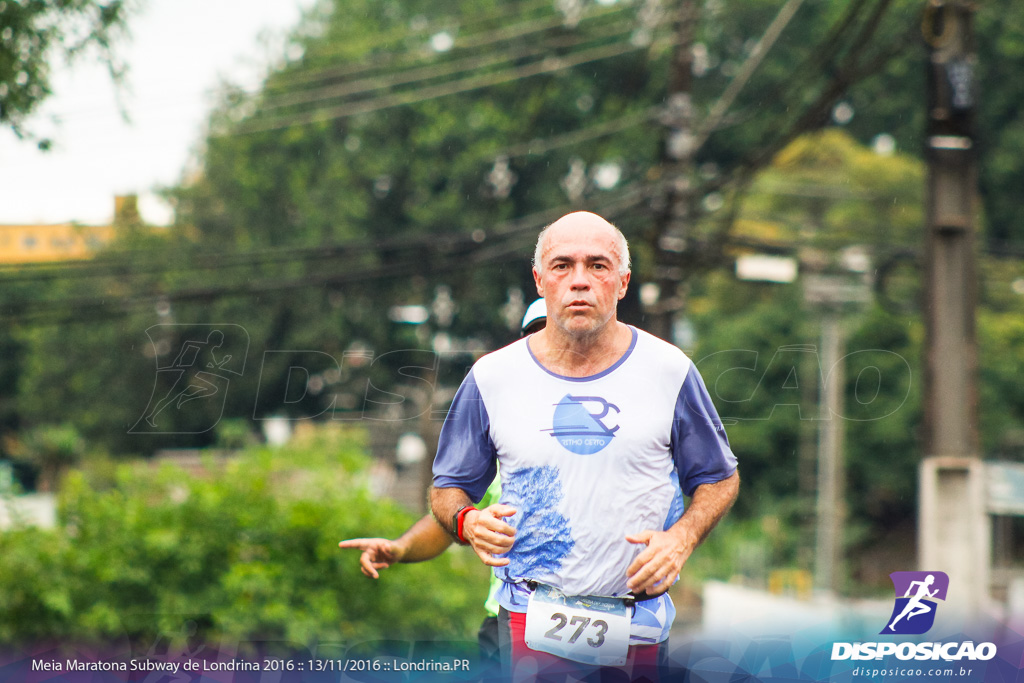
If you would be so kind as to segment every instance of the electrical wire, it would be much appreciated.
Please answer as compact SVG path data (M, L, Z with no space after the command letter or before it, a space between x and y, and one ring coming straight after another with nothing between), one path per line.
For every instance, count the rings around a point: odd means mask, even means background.
M213 253L204 251L190 255L184 267L168 266L165 257L154 256L150 250L110 250L91 258L39 263L0 264L0 282L7 284L116 276L127 276L162 273L171 270L221 270L227 268L277 264L301 260L310 261L335 259L378 250L420 249L451 236L430 235L418 238L404 237L360 243L327 244L310 247L289 247ZM489 160L503 156L507 158L545 154L555 150L615 134L655 119L663 107L653 106L644 111L631 113L603 122L565 133L508 146L497 145L477 157Z
M405 259L361 268L345 267L342 272L285 279L255 280L237 284L140 293L124 298L110 296L88 297L64 297L53 299L30 299L1 302L0 320L22 324L59 324L90 321L98 311L117 316L123 315L140 306L153 306L163 302L202 302L224 297L259 296L314 287L332 288L347 285L406 277L426 269L428 275L451 272L470 267L504 262L515 255L530 252L540 228L567 212L571 207L560 206L517 219L503 222L484 234L457 235L441 242L434 238L429 249L417 248ZM642 186L632 186L614 197L600 203L594 210L611 217L649 198L650 192ZM53 313L60 314L69 311L73 313L54 318Z
M286 247L212 253L205 251L189 254L185 267L169 267L164 257L154 255L151 249L132 250L114 249L102 252L91 258L75 259L53 262L0 264L0 282L10 283L63 280L94 277L157 274L172 270L219 270L227 268L286 263L298 260L310 261L335 259L380 250L421 249L450 239L462 239L457 235L433 235L394 238L361 242L330 243L313 246ZM656 117L661 107L652 107L645 111L628 114L612 120L548 138L533 140L508 147L497 146L477 156L489 160L502 156L509 158L547 153L556 149L600 138L639 125ZM505 228L498 227L493 234L502 234Z
M282 87L289 88L303 81L314 81L320 78L331 78L369 71L388 64L369 65L365 59L359 63L328 67L310 67L292 66L289 70L289 82L283 85L271 82L256 83L250 86L242 86L241 90L250 94L256 94L262 90L274 90ZM436 25L454 25L462 23L471 26L497 20L509 16L522 16L543 7L551 7L551 0L538 0L517 6L510 2L511 8L503 6L495 12L472 16L468 19L451 15L430 18L429 23ZM52 117L60 121L109 113L107 107L90 107L83 109L71 109L55 112ZM181 90L176 90L173 83L164 83L162 90L167 98L153 101L153 105L165 109L166 105L182 101ZM388 34L376 34L385 42L392 38L404 38L415 32L405 25L393 27ZM216 97L221 91L220 85L196 90L188 87L187 91L206 97ZM395 61L412 57L422 60L422 56L409 53L388 53L384 55L376 55L375 58L387 56ZM331 56L332 52L321 51L309 53L315 58ZM417 32L426 36L437 28L425 28ZM258 80L264 81L266 77Z
M703 145L712 131L716 130L739 94L748 82L805 0L788 0L767 28L737 73L712 107L709 114L702 123L695 137L694 150L699 150Z
M529 64L498 72L467 77L439 85L385 95L371 100L365 100L288 116L284 116L262 120L258 118L242 123L232 134L250 134L325 122L422 102L447 96L514 82L535 76L560 72L585 64L621 56L649 48L628 43L616 43L588 49L563 56L545 58Z
M546 54L555 49L563 49L630 32L633 28L620 23L592 33L585 38L577 36L567 36L548 41L540 45L520 47L514 51L470 57L438 64L416 67L403 72L381 76L368 77L307 90L298 90L279 95L273 95L267 100L259 104L259 111L263 112L284 107L352 96L390 88L400 85L417 84L470 71L475 71Z
M590 125L585 128L557 135L544 139L531 141L507 147L496 154L511 158L544 154L558 149L579 144L624 131L628 129L657 119L664 110L663 106L657 105L638 112L629 114L604 122Z
M503 23L498 29L491 29L455 38L451 49L452 53L523 39L532 34L552 30L565 25L565 18L559 14L539 19L527 19L513 24ZM401 62L411 56L408 52L403 54L395 53L372 55L361 60L360 64L348 64L325 67L315 67L288 73L288 84L268 84L268 89L289 88L290 84L366 74ZM613 15L625 11L626 7L610 7L593 10L581 19L581 23ZM341 49L329 51L320 50L311 54L313 59L329 58L343 53ZM393 31L396 40L409 37L409 31L402 26ZM450 17L432 22L436 25L458 25L458 19ZM422 60L421 56L413 55L413 62ZM540 2L538 6L550 6L550 2ZM346 45L345 53L351 52L351 45ZM438 53L432 50L432 55L436 57Z
M561 206L500 224L484 241L478 237L449 242L443 249L418 251L408 259L359 269L346 267L340 275L336 273L284 279L256 280L240 284L181 289L169 292L152 292L124 297L104 296L23 301L5 305L0 312L0 321L27 326L71 324L121 318L141 308L170 303L199 303L234 297L264 297L312 288L331 289L405 278L413 274L436 276L506 262L515 258L529 258L538 229L565 213L571 207ZM637 205L646 202L657 193L650 185L637 185L592 209L613 221L627 212L624 221L654 215L649 203L637 210ZM778 254L797 253L802 246L799 242L772 241L748 236L727 236L719 246L762 250ZM986 249L983 251L1005 257L1006 251ZM710 267L721 266L722 262L715 261Z

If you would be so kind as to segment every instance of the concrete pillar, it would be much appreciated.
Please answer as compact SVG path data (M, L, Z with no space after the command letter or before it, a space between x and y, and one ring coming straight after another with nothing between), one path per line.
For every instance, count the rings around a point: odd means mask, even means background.
M945 608L940 612L960 619L976 617L989 607L991 540L991 519L986 510L986 490L985 463L976 457L937 456L924 459L920 465L919 571L943 571L949 576L950 585Z

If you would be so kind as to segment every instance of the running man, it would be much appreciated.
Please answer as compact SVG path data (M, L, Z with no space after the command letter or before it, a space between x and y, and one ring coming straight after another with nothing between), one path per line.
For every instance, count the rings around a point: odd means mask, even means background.
M162 411L174 402L179 410L186 402L196 399L209 397L218 393L218 386L206 378L219 377L214 371L222 370L232 357L229 353L220 358L213 352L224 344L224 334L219 330L214 330L209 333L206 342L187 341L168 369L178 370L178 375L174 384L163 399L159 401L145 418L146 422L152 427L156 427L156 418ZM185 388L179 389L183 383Z
M938 587L933 591L929 591L929 587L934 583L935 579L934 575L930 574L922 581L914 581L909 584L906 594L902 597L909 597L910 599L900 613L892 622L889 626L890 631L895 631L895 624L906 615L908 622L912 617L930 612L932 607L924 603L923 599L927 597L934 597L939 591ZM912 597L911 594L917 586L916 592Z
M675 610L666 593L687 560L737 498L739 484L736 463L721 422L694 364L678 348L617 320L617 302L624 297L630 280L628 245L621 232L598 215L577 211L558 220L539 234L532 273L547 310L546 328L480 359L460 387L441 433L431 498L435 519L493 570L503 584L499 593L502 651L515 680L582 678L596 667L615 666L628 676L656 678ZM674 495L672 471L692 503L670 528L664 529ZM475 507L499 467L503 492L501 505Z

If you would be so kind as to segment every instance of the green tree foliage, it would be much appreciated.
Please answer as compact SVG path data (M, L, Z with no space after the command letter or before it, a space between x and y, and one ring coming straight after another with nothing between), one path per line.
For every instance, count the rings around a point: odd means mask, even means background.
M500 312L512 289L532 297L528 260L537 227L572 207L597 210L616 220L631 238L637 263L630 296L654 276L661 243L655 239L667 174L659 150L673 39L670 15L645 26L647 2L588 3L577 24L550 2L340 0L319 6L296 30L288 54L256 94L228 89L211 119L198 171L169 193L177 205L178 225L158 237L129 229L116 250L72 272L43 271L6 282L3 312L24 325L2 344L19 363L17 409L0 401L4 427L71 420L84 435L121 452L150 453L156 446L210 444L215 432L168 437L129 434L154 392L154 369L212 322L236 324L249 334L249 365L226 394L225 418L315 415L333 406L359 410L368 395L383 404L411 396L383 391L445 371L456 383L471 360L463 354L437 370L415 353L432 348L434 331L490 349L513 337ZM691 111L699 145L688 182L698 188L685 248L708 246L709 258L693 266L731 264L730 241L774 242L818 269L836 267L838 249L862 245L876 268L921 241L923 169L913 158L923 134L924 64L918 0L806 1L719 119L707 118L758 52L756 44L783 4L774 0L697 2ZM790 496L809 469L801 457L816 443L806 397L788 386L793 369L801 387L818 385L812 368L787 366L780 347L818 343L819 330L795 287L737 283L718 273L693 280L687 307L701 339L696 354L737 423L729 432L744 462L745 491L736 513L757 516L761 501ZM848 376L851 511L859 525L880 527L912 512L921 337L913 297L887 293L906 310L866 310L847 321L850 350L879 349L879 394L864 405L869 366L851 367ZM1006 224L1019 155L1014 153L1016 26L1008 0L978 8L979 76L996 109L984 112L982 130L999 139L982 156L988 219ZM1015 377L1017 298L989 293L980 324L985 448L1014 453L1021 412ZM393 304L431 304L444 284L458 305L450 324L402 325L387 319ZM303 365L326 382L324 391L285 401L292 365ZM863 147L881 133L892 134L903 153L884 157ZM772 511L787 521L806 516L805 500ZM164 323L164 351L151 349L145 330ZM218 416L200 413L171 426L185 432ZM624 319L641 323L636 300L624 301ZM366 352L379 360L369 367L347 362ZM618 183L597 182L602 169L619 175ZM579 183L571 194L562 187L573 169ZM914 370L907 390L900 357ZM669 250L666 265L688 264ZM828 125L845 120L845 134Z
M469 553L453 552L431 564L394 567L375 583L360 575L356 556L338 551L338 540L365 534L368 529L397 536L413 519L390 503L371 499L366 492L366 463L358 431L320 430L281 450L252 449L232 460L207 462L202 470L190 473L172 466L121 465L109 485L80 472L69 478L61 499L60 527L52 532L27 529L0 534L0 571L8 588L0 597L0 642L117 642L126 637L137 643L179 637L186 621L195 624L195 637L207 643L282 640L301 648L317 641L341 642L382 638L427 638L443 633L468 637L480 620L487 573ZM425 590L447 576L443 590Z
M530 2L358 2L336 3L295 32L301 57L273 72L257 97L229 96L212 118L200 176L176 191L179 220L200 244L215 249L329 245L356 241L356 249L327 258L295 258L287 272L307 280L326 280L325 289L343 294L349 323L362 310L392 303L429 303L439 282L450 286L460 307L451 326L454 334L495 338L507 333L499 311L510 287L531 294L528 260L530 244L540 226L571 206L560 186L576 157L590 172L601 163L617 163L624 185L643 176L650 164L658 131L643 127L643 111L660 97L644 50L629 43L637 24L634 8L623 5L593 10L573 29L549 4ZM371 343L395 348L408 343L391 330L370 327ZM634 123L614 137L591 134L629 114ZM582 196L600 203L607 194L583 177ZM272 306L317 305L308 290ZM566 147L557 136L582 131L589 143ZM607 53L622 53L617 59L588 58ZM509 219L524 219L522 226L505 224ZM546 153L531 152L552 145Z
M981 149L979 169L979 181L985 213L985 233L993 247L1003 250L1010 246L1019 254L1024 243L1024 230L1019 223L1016 196L1016 183L1024 172L1024 125L1021 121L1020 104L1024 95L1020 81L1012 77L1024 64L1024 20L1013 3L1004 0L987 6L977 14L978 85L980 94L977 126Z
M876 306L864 313L849 334L847 344L845 405L847 410L845 459L848 464L847 503L854 526L869 529L867 542L915 514L917 507L917 468L921 457L918 429L921 419L921 380L923 328L920 320L891 314Z
M59 57L69 62L95 52L108 67L115 81L119 80L124 71L124 65L118 61L115 51L118 42L124 40L125 22L131 10L131 3L123 0L6 0L0 3L0 125L10 126L18 136L24 135L29 117L42 101L52 94L50 76L52 62Z
M877 88L877 82L897 63L911 59L920 3L907 1L833 3L817 0L803 3L788 22L764 59L710 133L709 144L703 155L724 168L754 165L754 170L770 162L774 155L796 137L833 123L834 106L846 98L856 98ZM710 111L743 73L744 66L760 54L758 43L766 34L766 28L782 14L783 4L769 0L723 0L703 4L702 22L698 37L700 48L695 93ZM840 115L837 119L844 125L848 120Z
M983 310L979 312L977 333L979 347L980 403L980 418L979 431L983 452L987 455L1003 460L1024 461L1024 387L1018 379L1024 371L1024 320L1024 297L1017 295L1017 305L1009 310Z
M21 437L7 445L7 449L17 460L37 468L40 474L38 489L48 492L56 490L61 476L66 469L78 463L85 451L85 443L75 426L68 423L58 425L42 425L25 431Z
M637 241L637 277L651 275L661 228L654 225L664 190L658 148L664 129L649 124L663 106L676 39L672 8L651 14L651 3L588 4L579 16L541 2L348 2L326 3L295 31L290 59L270 74L259 94L228 92L211 120L200 171L174 192L181 233L203 250L297 249L289 261L216 277L226 287L252 288L255 277L287 286L266 288L257 312L243 299L185 309L246 326L256 339L276 338L269 348L334 349L355 337L376 350L427 348L430 340L382 320L381 307L402 303L430 304L439 285L449 286L459 307L446 333L493 347L509 339L501 312L510 290L532 298L528 258L537 228L573 207L596 210L618 222ZM706 56L693 91L696 126L708 141L697 156L709 194L767 162L786 139L823 124L838 92L870 74L873 62L904 42L906 2L887 15L889 3L878 1L845 11L823 4L799 14L724 120L702 120L752 55L752 44L779 9L772 3L721 3L710 6L697 34ZM272 386L284 384L285 364L262 375ZM822 53L812 69L807 63L807 36ZM623 318L637 320L635 298L624 303ZM791 72L799 67L804 78L794 82Z
M740 516L774 515L786 529L804 529L813 517L818 431L824 418L818 404L822 382L830 379L832 368L822 366L820 311L804 300L803 281L790 285L738 282L723 273L694 286L689 308L700 344L693 355L723 417L736 421L728 429L730 441L743 462L744 494L736 506ZM846 133L834 128L794 140L752 183L737 219L736 236L771 245L788 245L804 273L843 270L842 250L855 245L874 262L867 275L897 252L914 246L922 217L923 167L907 155L881 155L857 143ZM850 543L869 544L877 539L874 530L885 529L912 515L916 504L916 469L920 456L916 427L920 420L920 319L908 312L888 311L874 303L845 313L844 412ZM772 551L776 561L797 562L810 538L783 534L784 543Z
M757 516L762 501L798 494L798 454L801 419L814 419L817 414L813 405L800 405L807 401L799 389L807 382L814 382L816 368L804 362L806 354L787 354L779 351L795 344L814 342L814 331L801 312L800 293L798 287L788 286L777 289L771 286L734 282L722 276L709 277L709 287L702 295L696 291L691 316L696 326L699 345L691 354L727 427L730 443L742 462L744 494L737 502L736 512L741 516ZM790 374L795 370L797 374L795 383Z
M727 426L730 443L740 459L745 486L733 512L740 520L770 516L787 531L778 534L770 553L777 566L807 562L814 537L797 531L812 529L818 432L825 418L818 403L822 382L835 377L822 363L819 312L804 302L800 286L734 282L724 277L711 277L708 288L695 289L692 310L699 343L692 355ZM920 363L921 323L871 305L863 312L848 315L844 323L846 341L844 363L843 412L842 419L847 482L848 542L851 548L869 546L896 524L913 517L916 509L916 469L922 456L917 438L920 415Z
M431 348L437 330L478 349L494 348L512 338L502 310L511 293L533 298L528 256L538 227L573 207L598 210L636 237L636 286L623 307L623 319L640 322L635 290L653 269L658 233L652 227L664 190L657 145L664 132L656 117L664 104L675 32L669 8L651 13L657 3L587 4L579 17L548 2L385 2L351 0L321 5L296 29L288 55L256 95L228 90L211 120L199 171L172 192L180 224L168 234L149 238L126 225L119 247L92 265L40 286L26 285L4 303L7 314L34 325L116 317L122 323L74 335L74 343L56 327L37 327L18 334L17 351L25 353L17 383L23 418L36 421L59 405L86 434L120 452L150 451L161 439L126 435L153 391L153 365L170 359L146 356L146 330L157 324L218 321L243 327L252 341L250 358L267 362L232 381L224 415L319 414L338 395L348 409L363 407L365 378L285 406L288 368L313 351L341 360L348 351L367 350L383 359L373 367L387 389L407 361L387 351ZM723 119L709 129L698 159L710 203L739 170L768 162L772 150L801 130L828 120L799 114L808 108L827 109L837 96L828 74L848 84L864 77L869 54L884 54L906 28L902 14L880 0L844 10L831 3L814 3L797 14ZM779 9L771 2L708 2L696 35L706 59L694 68L693 100L698 123L752 56L753 43ZM384 314L392 304L432 304L441 285L449 288L458 306L450 322L418 327L391 323ZM732 223L716 216L692 230L696 238ZM166 340L173 348L193 332L179 325ZM118 404L99 411L92 399L99 391ZM823 51L818 62L808 64L808 43ZM195 424L182 422L169 431L196 432ZM209 443L208 434L186 437L190 443Z
M905 154L879 154L860 144L845 131L834 127L799 138L779 153L765 171L759 174L743 204L736 231L738 235L817 249L829 255L853 244L870 248L877 260L891 253L917 247L923 219L924 168L919 161Z
M972 64L977 96L976 127L980 192L984 210L980 229L992 249L1019 253L1024 234L1017 220L1015 184L1024 170L1024 137L1020 113L1022 95L1020 80L1013 77L1024 65L1024 22L1013 0L997 0L977 5L974 15L974 45L978 59ZM920 27L908 35L905 47L873 78L850 90L846 98L855 114L848 127L861 142L868 143L880 134L892 134L899 148L918 156L922 150L926 111L925 78L928 60L924 37L929 28L925 24L925 3L913 3L907 25ZM933 12L945 11L933 5Z
M742 460L744 492L737 504L738 517L781 517L784 529L804 529L813 509L815 455L820 417L817 404L822 379L831 371L815 362L820 344L819 312L804 302L800 286L739 282L722 273L694 283L688 308L699 342L693 353L722 415L736 421L728 427L730 441ZM918 303L922 275L909 262L900 261L903 275L886 278L884 298L846 314L843 324L846 338L844 421L848 523L847 542L851 551L863 550L882 540L887 532L915 518L917 504L917 468L922 456L918 430L921 421L923 324ZM795 247L804 269L834 270L841 265L840 250L858 243L873 258L872 271L892 263L891 256L915 248L922 219L923 167L906 155L882 156L854 142L848 134L832 129L796 140L752 184L737 220L737 234L755 241ZM1024 307L1017 261L980 258L981 304L978 313L980 433L984 458L1018 460L1024 455L1022 433L1024 399L1018 381L1022 342L1020 319ZM811 539L782 533L771 552L774 562L799 562L801 546Z

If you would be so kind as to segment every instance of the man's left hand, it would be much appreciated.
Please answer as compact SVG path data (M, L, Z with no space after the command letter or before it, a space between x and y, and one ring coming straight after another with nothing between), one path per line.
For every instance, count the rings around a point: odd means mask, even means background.
M681 540L679 536L671 531L661 531L645 530L636 534L627 536L625 540L635 544L643 544L647 546L634 560L627 570L627 586L634 595L646 592L650 596L660 595L668 590L696 545Z
M736 471L718 482L701 484L695 490L687 510L673 526L665 531L645 530L625 538L631 543L647 546L634 560L627 570L627 587L635 594L646 592L650 595L658 595L667 591L692 552L711 531L735 500L739 487L739 475Z

